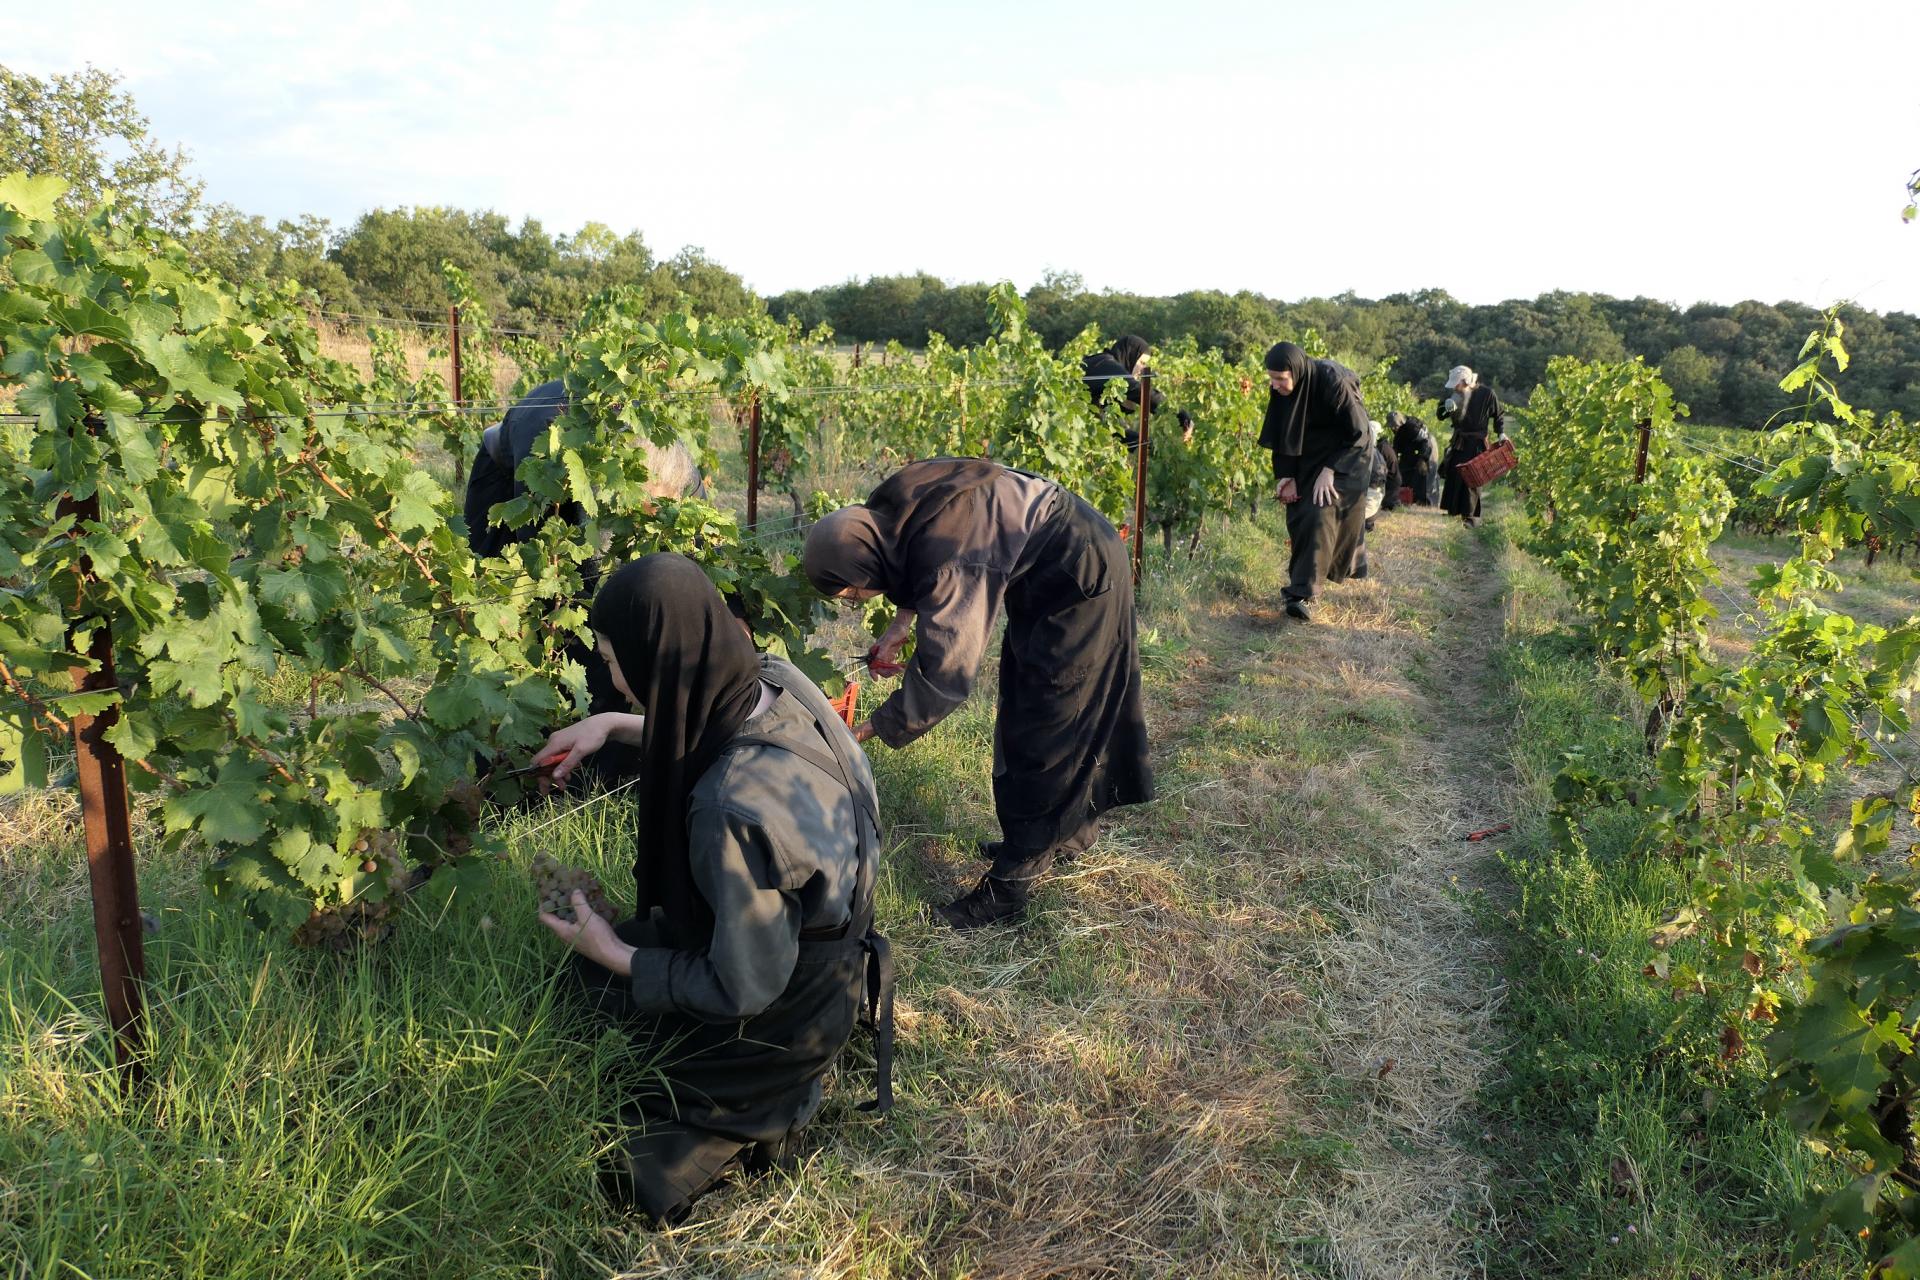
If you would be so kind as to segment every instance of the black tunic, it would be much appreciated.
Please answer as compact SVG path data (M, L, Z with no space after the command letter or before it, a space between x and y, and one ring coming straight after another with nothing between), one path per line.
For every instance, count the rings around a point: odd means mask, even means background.
M908 465L874 491L865 504L884 525L887 565L880 583L897 604L916 610L916 648L900 688L871 716L876 735L893 747L909 744L965 699L1002 605L1008 620L1002 642L993 787L1007 857L1017 859L1084 842L1093 819L1110 808L1149 801L1153 795L1136 635L1131 571L1125 543L1097 510L1051 481L978 460L936 459Z
M1299 498L1285 509L1290 545L1290 581L1283 593L1290 600L1316 599L1322 582L1344 582L1356 568L1364 568L1365 497L1372 471L1371 424L1364 407L1357 374L1332 360L1314 360L1306 386L1294 394L1307 396L1298 452L1287 451L1290 398L1271 393L1260 444L1271 450L1274 479L1294 479ZM1335 500L1325 507L1313 504L1312 489L1322 470L1335 475Z
M1454 417L1454 430L1445 459L1441 462L1441 473L1445 482L1441 505L1446 514L1477 518L1481 512L1480 491L1465 484L1457 473L1458 466L1486 452L1489 427L1496 437L1504 433L1504 411L1490 385L1481 384L1470 388L1466 403L1457 414L1450 415L1444 403L1441 409L1441 417Z

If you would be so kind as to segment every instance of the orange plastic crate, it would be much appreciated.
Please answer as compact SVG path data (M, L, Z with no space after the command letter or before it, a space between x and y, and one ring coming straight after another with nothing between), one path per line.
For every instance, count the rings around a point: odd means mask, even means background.
M860 687L859 682L849 682L844 692L837 697L830 699L830 703L851 730L855 725L857 700Z

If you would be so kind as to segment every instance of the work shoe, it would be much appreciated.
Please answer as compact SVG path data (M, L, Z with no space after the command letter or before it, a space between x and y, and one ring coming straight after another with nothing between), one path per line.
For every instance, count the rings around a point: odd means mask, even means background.
M1309 602L1305 600L1289 598L1286 603L1285 611L1288 616L1301 621L1311 621L1311 607Z
M970 892L935 910L935 915L957 931L968 931L999 924L1017 922L1024 914L1029 896L1026 886L1018 883L999 880L989 875L983 877Z

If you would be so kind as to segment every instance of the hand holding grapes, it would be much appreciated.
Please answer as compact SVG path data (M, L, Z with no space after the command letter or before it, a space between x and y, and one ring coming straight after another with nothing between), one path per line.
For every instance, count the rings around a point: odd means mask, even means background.
M585 892L575 888L570 895L572 921L546 911L539 912L539 920L575 951L618 975L627 976L631 974L631 958L636 949L621 941L607 920L593 910Z

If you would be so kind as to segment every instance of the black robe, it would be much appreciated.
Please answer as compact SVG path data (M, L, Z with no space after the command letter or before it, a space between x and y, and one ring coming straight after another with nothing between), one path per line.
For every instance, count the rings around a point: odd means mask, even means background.
M1395 425L1394 442L1399 464L1399 484L1412 491L1410 500L1414 505L1430 506L1435 502L1437 483L1437 446L1424 424L1417 419L1403 418Z
M998 614L1004 609L992 787L1003 836L993 874L1024 879L1039 874L1052 854L1085 847L1099 813L1153 798L1129 556L1114 527L1083 500L1052 482L984 460L940 458L909 464L874 490L865 503L828 517L810 534L805 570L818 588L830 592L842 585L879 587L899 606L917 611L917 647L901 686L870 719L881 741L904 747L964 700Z
M1457 473L1458 466L1485 452L1488 447L1489 428L1497 438L1504 433L1504 411L1490 385L1482 384L1470 388L1466 403L1459 412L1450 415L1443 403L1440 416L1454 418L1453 434L1441 470L1444 482L1441 505L1445 514L1473 518L1481 514L1480 491L1465 484Z
M1357 374L1332 360L1313 360L1304 386L1287 398L1271 392L1259 444L1271 450L1274 479L1294 479L1299 498L1285 509L1290 545L1289 583L1283 593L1288 600L1315 600L1323 582L1341 582L1364 567L1365 498L1372 472L1371 423L1365 411ZM1335 478L1334 502L1316 507L1311 492L1322 471L1331 471ZM1298 452L1289 451L1288 442L1297 435ZM1304 404L1291 403L1305 395Z
M1383 431L1375 445L1373 467L1370 486L1383 488L1382 510L1394 510L1400 505L1399 492L1399 461L1390 437Z

